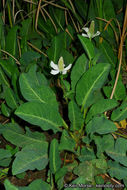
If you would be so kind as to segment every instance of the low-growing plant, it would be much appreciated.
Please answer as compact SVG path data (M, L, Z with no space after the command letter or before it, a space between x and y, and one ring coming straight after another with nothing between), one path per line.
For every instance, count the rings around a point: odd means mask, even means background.
M107 40L106 36L115 37L112 29L107 27L112 22L107 22L107 10L104 11L105 15L104 20L107 23L103 32L102 13L102 0L98 1L90 1L90 4L88 18L92 20L88 26L83 27L82 32L73 30L72 25L68 25L65 30L65 18L61 9L53 8L49 11L58 29L56 33L51 27L51 32L48 31L51 26L51 18L46 24L40 16L37 24L44 33L44 38L32 30L32 21L35 21L35 15L33 15L33 20L30 18L25 20L19 25L14 26L5 32L2 21L0 20L2 32L1 33L7 43L1 43L1 55L4 55L4 60L0 58L0 80L1 92L0 96L2 100L1 107L1 113L8 118L9 122L0 124L0 133L13 147L10 145L0 149L0 179L6 178L10 174L18 178L22 178L26 175L27 171L46 170L45 181L41 179L37 179L33 181L26 187L19 187L15 186L7 179L3 182L6 190L14 189L19 190L37 190L42 189L46 190L55 189L62 190L77 189L93 189L97 188L101 189L120 188L126 189L127 183L127 158L126 154L127 150L127 136L118 131L120 125L126 124L127 112L126 89L122 81L122 77L120 73L120 68L122 63L123 45L126 35L126 23L127 10L125 13L124 26L120 41L119 48L114 52L111 45L118 43L114 40ZM78 1L74 1L74 7L71 1L67 2L62 0L62 5L65 4L67 9L72 12L81 26L82 20L86 17L86 13L82 14L83 12L81 5ZM104 7L108 7L113 2L104 3ZM94 20L96 11L100 20ZM115 15L113 6L111 6L113 11L109 14ZM55 10L59 17L53 16ZM118 74L116 71L119 62L119 67ZM79 8L79 14L74 12ZM115 77L116 79L117 86L114 85ZM83 4L86 10L88 7ZM96 29L99 25L99 31ZM44 51L38 50L42 48ZM94 14L93 16L90 7ZM116 78L116 73L119 78Z

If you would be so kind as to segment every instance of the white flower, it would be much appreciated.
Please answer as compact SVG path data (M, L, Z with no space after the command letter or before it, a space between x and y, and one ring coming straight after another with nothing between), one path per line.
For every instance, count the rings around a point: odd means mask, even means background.
M51 60L50 66L53 68L50 73L54 75L57 75L59 73L66 74L69 69L71 68L72 64L70 64L65 68L64 69L65 65L64 62L63 57L60 57L59 62L58 60L58 65L56 64L52 61Z
M92 21L89 28L85 27L83 29L82 27L83 31L84 29L87 34L82 33L82 36L86 37L91 39L101 34L100 33L98 30L95 34L94 31L94 21Z

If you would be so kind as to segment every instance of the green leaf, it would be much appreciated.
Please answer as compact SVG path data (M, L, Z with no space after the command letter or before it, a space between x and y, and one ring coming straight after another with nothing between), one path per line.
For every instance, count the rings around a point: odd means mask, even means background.
M80 35L78 35L78 37L81 43L89 58L89 60L93 59L95 55L94 51L94 47L91 41L89 40L91 39L88 39Z
M93 102L95 98L94 96L94 92L101 88L106 80L109 73L110 67L110 65L108 64L102 63L104 64L99 63L101 64L98 64L89 69L87 72L85 72L79 81L76 87L76 99L78 104L82 106L82 112L83 110L83 109L91 105Z
M77 158L81 161L80 162L92 160L96 158L95 154L93 150L94 149L83 147L81 150L81 155Z
M123 180L123 181L125 185L125 187L127 187L127 178L126 176ZM126 190L127 190L127 189L124 189Z
M43 130L47 130L52 129L54 132L61 131L59 127L63 125L62 119L58 111L58 107L57 109L56 105L50 105L37 102L29 102L24 104L23 104L17 108L17 110L15 112L16 115L28 122L32 124L40 126Z
M71 35L71 37L65 30L66 40L66 44L65 49L69 49L69 47L70 47L73 40L72 41L72 36L74 39L74 34L75 32L74 27L72 27L69 23L66 28L69 32ZM72 50L76 50L76 48L75 48Z
M104 178L103 180L102 176L95 176L95 177L96 184L100 185L98 184L104 184Z
M19 78L19 73L13 73L12 77L11 80L12 78L11 83L12 85L14 90L15 96L18 101L20 101L19 95L21 95L19 91L19 86L18 82Z
M72 172L74 168L78 166L79 163L77 163L79 162L75 160L71 163L66 165L65 167L67 168L68 172Z
M110 175L110 176L114 178L114 177L120 180L121 180L126 177L127 177L127 168L120 165L119 163L109 160L108 162L108 166L109 166L108 172Z
M28 186L22 187L17 187L13 185L9 182L10 181L6 179L4 183L6 190L36 190L34 189L39 190L43 190L41 189L47 190L51 190L51 189L50 185L41 179L37 179L31 182Z
M81 176L85 178L85 180L89 181L93 181L93 167L91 163L89 162L82 162L84 163L80 163L78 167L74 169L74 173L79 176ZM83 171L87 171L87 172L83 172ZM87 173L87 175L85 174Z
M87 124L86 129L87 134L91 134L91 138L93 134L96 133L101 134L105 134L113 132L117 130L117 128L115 124L106 118L102 116L100 117L95 117Z
M75 0L74 2L77 9L76 9L80 15L82 17L84 18L82 19L86 19L87 16L88 4L83 1L85 0L81 0L79 1Z
M1 160L0 161L0 166L5 167L9 167L9 166L12 161L12 157L8 157L10 158L5 158Z
M126 97L126 89L121 79L119 79L117 83L117 84L114 94L114 98L117 100L124 100ZM110 98L110 94L111 95L114 84L114 78L116 77L113 77L113 80L109 83L112 85L108 86L104 86L103 88L105 95L109 98Z
M28 34L29 36L29 31L32 21L32 19L30 18L23 20L21 24L22 24L22 27L20 29L20 34L22 38L21 41L21 46L22 54L27 51L27 41L29 37Z
M108 20L112 18L115 18L116 16L114 9L114 5L112 1L108 0L103 2L104 18Z
M5 34L4 33L5 25L3 21L3 15L1 11L0 16L0 49L5 49ZM1 56L1 51L0 54Z
M123 138L119 138L116 140L115 147L113 145L110 149L106 150L106 152L108 155L109 156L116 161L124 165L125 166L127 166L127 158L126 154L127 150L127 140Z
M12 55L12 56L16 57L17 51L18 50L17 47L17 31L19 27L17 26L13 26L9 31L6 38L6 51Z
M16 175L23 172L28 170L32 170L36 169L41 170L45 168L48 163L48 157L47 153L48 149L48 144L47 142L43 142L43 144L37 144L39 143L33 144L31 144L23 148L20 152L16 153L16 157L13 163L12 167L12 171L13 175Z
M66 132L68 131L63 130L62 135L60 142L59 148L60 152L62 150L67 150L73 152L75 152L74 147L75 149L76 143L74 139L71 138L73 137L70 137L68 133Z
M16 98L14 93L12 89L8 87L7 87L4 93L5 99L8 106L12 109L16 109L18 106Z
M0 84L4 85L9 87L10 85L8 80L6 76L0 66Z
M96 172L94 169L94 168L93 164L89 161L85 161L85 162L80 163L78 167L74 168L73 173L74 171L74 174L78 175L79 177L83 176L86 181L92 182L94 178L94 176Z
M59 26L62 30L64 30L65 18L64 11L61 9L54 7L51 6L49 10L51 12L52 16L55 20L55 21Z
M44 190L42 189L47 190L51 190L51 186L47 183L41 179L37 179L35 180L31 183L30 184L27 188L29 188L25 190ZM21 190L23 190L22 188Z
M32 51L26 51L28 52L24 52L21 56L20 61L21 65L27 65L37 59L41 57L39 53Z
M61 81L63 82L65 90L67 91L65 92L70 92L70 83L66 80ZM63 95L66 96L66 93Z
M77 60L75 64L72 69L71 76L71 86L74 91L74 89L77 83L81 77L85 72L87 69L87 65L88 67L87 62L88 60L87 59L85 55L86 54L82 54Z
M7 178L4 182L5 189L8 190L19 190L19 188L10 183L10 182Z
M4 130L2 134L3 134L4 138L8 141L9 141L13 144L19 147L25 147L27 145L36 143L37 144L38 142L38 145L43 143L45 140L45 135L44 137L43 133L36 132L32 132L28 129L30 128L26 128L26 133L24 133L24 130L15 123L16 124L10 123L5 125L4 126L5 130Z
M126 97L126 89L122 81L122 79L119 79L117 83L117 85L115 91L114 96L116 100L124 100ZM114 79L113 81L113 87L114 85Z
M104 151L110 150L114 145L114 139L112 135L108 134L109 135L103 135L103 137L98 136L94 135L92 139L94 140L97 147L97 156L100 157Z
M83 116L81 112L79 107L77 105L74 100L72 101L70 101L68 107L68 111L69 111L68 115L71 122L71 128L69 128L73 131L75 131L78 130L76 131L80 130L82 125L83 125L84 121Z
M26 174L26 172L24 172L22 173L18 174L15 176L19 179L24 179L24 178Z
M41 29L44 33L45 31L45 33L48 38L49 39L54 37L55 34L56 36L56 32L52 23L50 19L46 19L46 21L41 17L39 17L38 21L38 25L39 29Z
M75 172L73 173L81 177L85 177L83 178L87 181L87 185L88 185L88 181L90 184L90 182L94 182L94 177L99 174L105 173L106 172L107 164L105 160L103 159L95 159L91 161L87 161L80 163L78 167L76 167L73 171ZM101 164L102 162L102 166L101 168ZM94 190L95 188L95 187L93 188ZM92 187L92 185L90 186ZM85 186L87 187L89 186Z
M116 109L112 112L111 119L114 121L119 121L123 120L127 118L127 103L125 102L123 102L121 106Z
M96 168L98 169L97 173L102 173L100 172L105 173L106 173L107 165L107 161L105 159L101 158L99 159L94 159L91 161L92 163L95 167Z
M64 47L62 46L64 45L63 41L64 43L63 39L63 35L60 34L56 36L52 39L51 46L47 51L47 54L50 60L54 62L56 65L61 55L61 51L62 51Z
M88 122L91 118L92 120L92 116L93 117L104 112L112 109L116 107L117 105L118 107L118 102L116 100L112 99L102 99L96 102L96 103L92 105L87 115L86 122Z
M52 173L54 174L59 170L61 165L61 161L58 149L59 147L58 141L55 139L53 139L50 146L49 157L49 166Z
M115 63L117 62L117 57L115 57L114 53L111 47L108 42L104 41L102 42L104 43L100 43L100 48L103 53L106 57L108 62L114 67L115 67Z
M1 149L0 150L0 160L7 158L10 158L12 156L10 151L9 150Z
M49 86L43 84L47 83L46 82L45 76L44 78L43 74L37 74L36 71L36 66L31 67L31 68L27 74L23 73L20 76L19 82L20 84L21 92L24 98L29 101L36 101L42 103L46 103L48 102L50 104L55 103L57 104L56 100L56 96L55 95ZM42 79L39 78L41 77Z
M67 170L66 166L64 166L58 170L55 174L55 182L57 182L60 178L64 177L67 172Z
M8 60L4 61L6 60L0 60L0 64L2 68L5 72L9 78L11 78L13 74L18 72L17 65L13 65L12 62L11 62Z
M61 0L65 5L68 9L70 9L73 14L79 23L82 25L83 22L81 18L73 9L69 2L65 0Z
M63 49L60 54L60 58L62 56L64 60L64 63L66 66L73 63L74 59L71 53L70 54L67 50Z
M10 117L11 111L4 103L4 101L1 105L1 112L4 116L9 117Z
M105 86L103 87L104 95L108 98L110 98L112 91L112 90L111 86Z
M89 185L86 184L87 183L85 178L81 176L81 177L77 177L76 179L71 182L71 187L69 187L69 184L66 184L64 186L66 190L69 190L73 188L73 190L84 190L84 188L85 188ZM81 187L83 187L81 188ZM92 189L90 188L92 190ZM86 184L86 185L85 184ZM91 186L92 186L92 185ZM78 188L79 187L79 188Z

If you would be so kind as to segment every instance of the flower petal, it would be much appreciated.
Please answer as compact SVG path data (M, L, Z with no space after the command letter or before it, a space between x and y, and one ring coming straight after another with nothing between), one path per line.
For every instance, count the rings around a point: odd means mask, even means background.
M89 38L90 37L86 34L82 33L82 36Z
M68 72L65 70L63 70L62 73L64 75Z
M57 75L59 72L59 70L51 70L50 74L51 73L53 75Z
M85 30L86 33L88 33L89 29L88 27L85 27L81 29Z
M101 34L100 33L99 31L98 31L97 30L96 34L95 34L91 37L95 37Z
M69 64L66 68L65 67L63 71L66 71L70 69L72 65L73 64Z
M51 60L50 65L53 69L58 70L58 65L56 64L54 64L53 60L52 62Z

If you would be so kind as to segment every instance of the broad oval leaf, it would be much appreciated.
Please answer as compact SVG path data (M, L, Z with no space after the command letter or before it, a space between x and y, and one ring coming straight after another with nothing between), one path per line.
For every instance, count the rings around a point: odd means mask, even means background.
M41 57L39 53L32 51L26 51L28 52L24 52L21 56L20 61L21 65L27 65L31 63L35 60L36 60Z
M93 116L100 114L104 112L112 109L117 106L118 106L118 102L116 100L112 99L102 99L100 100L91 106L90 110L89 111L86 118L86 122L87 122L91 119L92 119Z
M127 177L127 168L122 166L117 162L115 162L111 160L109 160L108 162L109 170L108 168L108 172L112 178L113 177L114 177L120 180L121 180ZM123 186L124 188L124 185Z
M94 96L94 92L101 88L106 80L110 70L110 65L105 63L99 63L91 68L86 72L83 75L79 81L76 87L76 99L78 104L82 106L82 112L83 110L83 109L89 106L93 103Z
M102 134L106 134L116 131L117 129L116 125L112 122L103 116L99 117L95 117L87 124L86 129L87 134L91 134L91 136L95 133Z
M40 73L36 74L36 68L34 65L29 71L26 75L26 73L22 73L19 80L21 92L24 98L29 101L37 101L42 103L46 103L47 102L51 104L51 103L55 103L57 104L56 100L56 96L55 95L48 85L44 85L46 82L46 80L42 73L41 75L44 82L40 81Z
M108 155L109 156L116 161L122 164L127 167L127 154L126 156L127 148L127 140L123 138L119 138L116 140L115 147L114 146L109 149L106 150L106 152Z
M45 104L37 102L28 102L24 104L23 104L17 108L17 110L15 112L16 115L28 122L32 124L40 126L43 130L47 130L51 129L55 132L60 131L60 129L59 127L63 125L62 119L58 111L58 108L54 105Z
M12 109L14 109L18 107L17 101L14 93L12 89L8 87L7 88L4 93L5 99L8 106Z
M94 160L92 159L96 159L96 157L93 149L85 147L84 146L81 150L81 155L77 158L81 161L79 162Z
M127 118L127 103L125 102L123 102L123 104L115 110L112 112L111 119L114 121L121 121Z
M85 36L78 35L78 37L80 41L82 44L82 45L86 52L90 60L93 58L94 58L95 54L94 51L94 47L91 41L89 41L91 40L84 37Z
M64 43L65 44L63 40L64 40L63 35L59 34L58 36L53 37L51 44L51 47L47 50L47 54L50 60L51 60L55 63L57 64L58 61L61 55L61 51L62 51L64 47Z
M47 190L51 190L51 186L47 183L44 181L42 180L44 179L37 179L33 181L32 181L27 188L29 189L26 189L22 188L24 189L21 188L20 190L44 190L42 189Z
M83 161L85 162L81 162L78 166L79 167L75 167L73 171L75 175L82 176L83 176L85 180L92 182L93 181L95 169L91 161Z
M102 153L106 150L111 149L113 146L114 148L114 139L112 135L110 134L105 134L107 135L103 135L103 137L95 135L92 137L92 140L94 140L97 147L97 154L96 155L98 158L101 157Z
M13 163L12 167L12 171L13 175L16 175L23 172L28 170L32 170L36 169L41 170L45 168L48 163L48 153L47 155L48 148L48 144L49 143L45 142L44 143L40 145L36 144L32 144L27 146L23 148L20 152L16 153L16 158Z
M70 151L74 153L75 151L76 144L75 140L71 137L69 135L67 131L65 130L63 130L62 135L60 141L59 148L60 152L61 150L65 150Z
M12 155L10 151L11 150L8 150L0 148L0 160L7 159L5 158L10 158Z
M115 67L115 64L113 63L116 63L117 59L115 56L113 51L110 45L105 41L102 41L104 42L100 44L100 49L103 53L107 60L112 66L113 67Z
M10 60L6 60L6 61L1 59L0 62L0 64L2 68L9 78L11 78L12 75L16 72L17 73L18 72L17 69L17 65L13 65L12 62L8 61Z
M5 185L6 190L19 190L19 188L10 183L10 182L7 178L4 182L4 187Z
M73 90L74 90L77 83L86 70L88 65L87 63L88 61L85 55L86 54L82 54L77 60L75 64L72 69L71 76L71 86Z
M26 128L26 132L25 134L22 128L18 126L18 124L9 123L9 124L4 125L4 129L2 134L6 140L11 142L13 144L19 147L25 147L27 145L36 143L37 145L37 142L39 146L39 144L43 144L43 143L45 139L45 135L44 137L43 133L36 132L32 132L28 129L30 128Z
M41 179L37 179L31 182L27 187L25 186L26 187L22 186L24 187L19 187L15 186L12 184L10 182L7 178L4 183L4 185L6 189L7 190L36 190L34 189L39 190L44 190L42 189L47 190L51 190L51 186L47 183Z
M10 110L6 105L5 103L4 105L4 101L1 105L1 112L4 116L9 117L10 117L11 112L11 108Z

